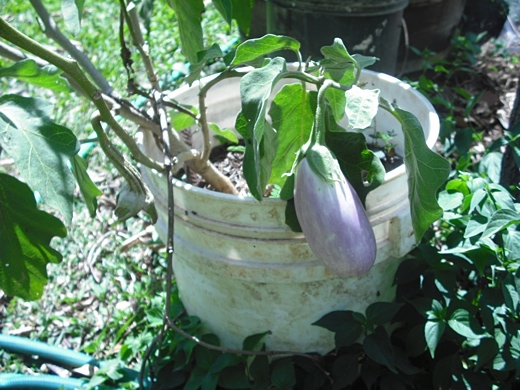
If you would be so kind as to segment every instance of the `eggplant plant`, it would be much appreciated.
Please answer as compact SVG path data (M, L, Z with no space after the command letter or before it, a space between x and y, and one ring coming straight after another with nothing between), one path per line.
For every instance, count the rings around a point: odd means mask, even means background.
M121 66L128 71L129 98L115 89L89 59L97 53L89 53L62 31L40 0L30 0L47 35L54 43L55 47L36 41L10 21L13 15L0 16L0 53L10 61L0 72L0 78L31 83L55 92L71 91L90 101L95 110L90 120L98 145L125 181L119 192L115 214L122 221L144 210L154 222L156 215L153 198L140 176L138 166L146 166L164 174L166 178L181 177L186 170L199 174L216 191L237 194L234 184L209 161L214 136L234 142L238 133L245 144L243 172L251 196L262 202L268 187L278 187L281 198L287 200L287 224L295 229L302 228L316 256L343 275L366 272L375 258L375 241L362 207L367 193L383 182L384 170L378 157L368 148L361 130L370 126L379 108L388 111L401 125L405 141L404 159L408 174L409 193L416 239L443 213L436 200L436 191L446 179L450 170L448 162L427 147L419 121L412 113L404 111L379 97L379 90L364 90L358 83L362 70L377 60L349 53L340 38L322 48L323 59L303 61L299 52L300 44L290 37L270 35L245 41L226 54L217 43L205 42L201 24L205 7L204 0L168 0L177 18L171 25L178 27L183 56L190 67L185 83L199 83L199 107L191 107L169 98L169 91L162 83L149 48L162 43L145 40L155 35L141 32L150 20L140 19L140 2L120 0L120 8L114 20L120 20ZM101 193L88 175L86 160L78 155L79 141L73 131L55 122L52 116L52 104L45 98L5 92L0 97L0 148L16 162L19 178L0 172L0 286L7 294L34 300L41 295L46 279L46 264L60 262L61 254L51 247L51 238L66 236L66 225L73 221L72 194L77 185L92 215L96 213L96 199ZM216 84L232 77L240 77L242 108L236 119L235 129L223 129L207 120L206 93ZM237 23L245 32L251 15L251 2L235 0L213 0L213 4L230 25ZM351 256L330 262L328 258L344 253L346 235L361 234L367 247L362 264L351 265ZM77 31L89 5L83 1L63 1L63 20L69 31ZM136 129L152 133L163 150L165 158L159 161L143 153L133 135ZM179 133L187 127L200 131L204 142L201 149L193 149ZM221 61L224 70L210 79L202 78L207 64ZM276 54L283 50L293 51L300 60L292 65ZM322 216L344 209L344 217L331 225ZM146 80L139 84L132 66L137 56ZM354 230L349 230L353 225L353 214L366 219ZM312 235L307 226L317 223L322 235ZM39 208L34 193L54 212ZM334 188L324 197L315 191L321 188ZM349 205L337 194L351 194ZM325 247L335 248L329 256L325 255ZM132 95L146 99L138 105ZM122 142L128 154L116 145ZM304 203L308 213L297 208ZM336 237L327 243L324 237Z

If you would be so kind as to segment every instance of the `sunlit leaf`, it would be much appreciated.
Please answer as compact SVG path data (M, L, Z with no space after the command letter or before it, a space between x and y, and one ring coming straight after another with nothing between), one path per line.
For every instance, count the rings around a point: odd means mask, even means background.
M428 148L420 122L412 113L393 107L382 99L383 107L393 114L396 119L401 123L405 140L405 164L407 169L410 206L415 236L418 242L430 225L442 216L443 211L437 202L437 190L447 179L450 172L450 165L447 160Z
M27 59L14 63L12 66L4 68L0 68L0 78L5 77L10 77L42 87L58 92L70 91L70 87L66 79L61 76L61 71L57 68L51 65L39 67L35 61L31 59Z
M53 122L50 117L52 107L50 103L43 99L27 98L15 95L5 95L0 98L0 144L14 160L22 176L32 189L39 192L44 202L57 210L70 222L72 218L72 195L75 185L75 181L69 166L69 160L79 151L79 142L73 133L68 129Z
M364 129L370 126L379 108L379 89L374 90L362 89L354 85L352 88L345 92L346 98L346 105L345 109L349 122L349 126L355 129Z
M203 33L201 25L202 19L202 14L204 10L204 0L192 0L188 1L180 0L168 0L168 3L175 12L177 18L179 33L182 45L182 52L190 63L197 63L197 53L204 49L203 38Z
M276 135L266 118L266 112L268 105L268 100L276 84L285 70L285 60L281 58L273 58L265 67L253 70L242 77L240 84L240 90L242 102L242 110L237 119L237 131L244 136L246 149L244 159L244 175L251 193L256 199L261 200L271 173L271 166L276 154L277 143L272 143ZM264 136L269 137L272 142L264 142Z
M236 66L250 62L274 52L282 50L290 50L298 52L300 45L298 41L292 38L284 36L268 34L260 38L247 40L238 46L234 57L231 62L231 66Z
M272 119L272 125L276 129L279 145L276 156L273 163L273 168L270 183L282 186L286 179L283 175L290 172L298 150L308 141L314 119L314 113L316 101L316 94L307 92L300 83L286 85L280 90L273 100L269 111L269 115Z

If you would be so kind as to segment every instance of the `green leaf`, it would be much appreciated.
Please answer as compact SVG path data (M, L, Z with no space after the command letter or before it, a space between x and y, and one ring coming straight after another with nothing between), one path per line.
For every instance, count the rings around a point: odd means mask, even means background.
M445 323L438 320L428 320L425 324L424 330L424 334L426 342L432 358L435 356L435 351L441 339L445 329Z
M377 363L383 365L396 374L398 372L395 366L395 359L389 337L384 328L381 326L376 328L376 331L365 338L363 342L364 351L368 357Z
M346 355L342 355L336 358L332 366L332 370L331 374L334 381L334 389L341 389L346 388L354 382L358 378L359 374L359 355L357 354L351 353Z
M355 190L363 204L369 192L378 187L383 182L386 173L385 169L380 160L374 153L367 148L365 138L362 134L350 132L341 133L335 132L326 132L326 142L328 146L337 158L341 169L343 173Z
M223 56L223 54L218 44L213 44L210 48L197 52L197 62L190 65L190 74L186 77L185 81L190 85L200 77L200 74L205 65L210 61Z
M343 85L352 85L356 79L357 62L348 52L341 39L336 37L332 46L325 46L321 48L321 52L325 58L320 63L324 70L324 75L329 78Z
M5 95L0 98L0 144L14 160L22 176L32 189L38 191L42 197L43 201L60 212L68 223L72 220L72 195L75 185L75 181L69 166L69 160L79 151L79 143L74 135L70 130L51 121L50 116L52 108L50 103L42 99L26 98L15 95Z
M273 362L272 367L271 382L274 387L278 390L285 390L293 389L296 381L294 366L290 358L283 358Z
M254 1L252 0L232 0L232 5L233 17L237 22L240 31L242 31L246 36L249 35L250 28L252 16L252 12Z
M450 165L448 161L428 148L420 122L412 113L396 108L391 107L387 102L382 99L382 108L388 109L401 124L405 140L405 163L408 174L408 183L412 222L415 234L416 240L419 241L431 224L441 217L443 212L436 199L436 191L446 180L450 172Z
M503 235L504 243L504 247L506 250L506 256L509 261L520 261L520 231L508 231Z
M370 126L374 118L378 111L379 105L379 89L372 90L362 89L353 84L352 88L345 92L346 98L346 105L345 109L349 123L349 126L355 129L364 129Z
M245 178L252 195L257 199L261 200L271 174L271 166L276 154L277 144L272 142L277 135L267 121L265 116L268 104L268 100L277 82L282 76L285 69L285 60L281 58L273 58L265 67L253 70L241 78L240 88L242 103L242 110L237 119L237 130L244 138L246 146L243 169Z
M337 349L343 346L349 346L356 342L360 338L363 333L364 327L364 322L365 318L360 314L349 311L334 311L327 314L313 324L312 325L324 328L334 333L335 337L335 345Z
M252 351L259 350L262 346L266 337L267 336L271 334L271 332L269 331L268 331L260 333L249 336L244 339L243 346L243 350Z
M73 172L75 178L79 186L80 191L84 199L88 209L91 217L94 218L96 214L97 204L96 197L102 195L102 191L94 184L88 174L87 169L87 161L78 155L75 155L71 160L72 164Z
M513 210L506 209L502 209L495 212L492 216L481 238L489 237L507 228L512 225L516 225L520 224L520 214Z
M67 28L73 35L77 35L79 33L81 24L81 16L83 11L85 0L62 0L62 13L65 24Z
M227 141L236 144L238 144L239 141L237 135L230 129L221 129L218 125L214 123L210 123L209 126L210 130L218 136L221 137Z
M182 45L182 52L190 63L198 63L197 53L204 49L203 40L203 33L201 25L202 19L202 14L204 10L204 0L192 0L188 1L180 0L168 0L168 3L175 12L177 19L180 37Z
M468 312L468 310L460 308L453 312L448 320L448 325L456 332L462 336L471 339L477 339L485 337L490 335L485 334L481 328L480 330L478 325L474 316Z
M233 16L233 4L232 0L212 0L212 2L215 7L222 16L226 22L230 25L231 25Z
M299 150L309 139L314 119L314 109L316 102L316 93L308 93L300 83L286 85L279 91L273 100L269 111L269 115L272 119L272 124L278 135L277 137L279 144L276 156L273 163L273 171L270 179L270 183L283 186L287 177L283 175L290 172Z
M480 341L480 345L477 349L477 361L475 369L480 370L483 366L492 361L499 352L499 348L497 343L494 338L485 338Z
M33 193L27 185L8 175L0 173L0 288L9 296L17 296L27 300L35 300L41 297L47 279L46 264L51 263L59 263L62 259L62 255L48 245L54 236L65 237L67 233L66 228L60 220L53 216L37 209Z
M505 303L508 308L512 313L516 313L520 299L519 294L513 280L508 282L506 279L502 285L502 291L504 298Z
M9 78L10 77L42 87L50 89L56 92L65 92L71 89L66 79L61 76L61 71L54 66L50 65L42 67L39 67L33 59L27 59L14 63L12 66L4 68L0 68L0 78L5 77Z
M366 316L367 322L371 323L375 325L384 325L389 323L395 316L399 310L403 307L403 303L385 302L375 302L369 306L366 310Z
M327 88L325 95L327 100L329 104L334 117L335 121L340 122L345 115L346 100L346 96L344 91L334 88Z
M235 55L230 65L234 67L251 62L259 58L280 50L291 50L295 52L299 52L300 45L298 41L290 37L268 34L260 38L247 40L238 46L236 50Z
M464 200L464 195L459 192L455 192L443 191L439 193L438 202L443 211L447 211L455 209L461 206Z

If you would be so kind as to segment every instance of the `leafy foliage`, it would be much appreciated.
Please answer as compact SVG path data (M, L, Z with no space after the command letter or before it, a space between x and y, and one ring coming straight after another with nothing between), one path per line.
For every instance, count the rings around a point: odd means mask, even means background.
M28 300L34 300L40 298L47 279L46 267L48 263L59 263L63 257L49 245L53 236L65 237L67 233L65 227L60 220L44 212L37 209L33 193L28 186L9 175L0 173L0 288L10 295L16 295Z

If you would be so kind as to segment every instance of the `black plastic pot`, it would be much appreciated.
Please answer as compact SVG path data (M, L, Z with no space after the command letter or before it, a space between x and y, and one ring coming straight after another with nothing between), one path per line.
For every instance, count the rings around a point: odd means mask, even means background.
M378 57L379 61L370 69L391 74L395 73L398 49L402 26L401 22L403 10L408 4L408 0L271 0L266 3L267 25L267 32L277 34L287 35L299 40L302 44L301 51L304 57L321 57L320 48L326 45L331 45L336 36L342 39L349 52Z
M410 0L409 6L404 10L404 17L408 40L408 47L404 38L402 41L399 52L399 68L404 73L409 73L415 71L420 70L422 66L422 59L411 51L411 46L422 51L426 49L437 53L438 57L444 57L449 50L451 41L461 21L466 2L466 0Z

